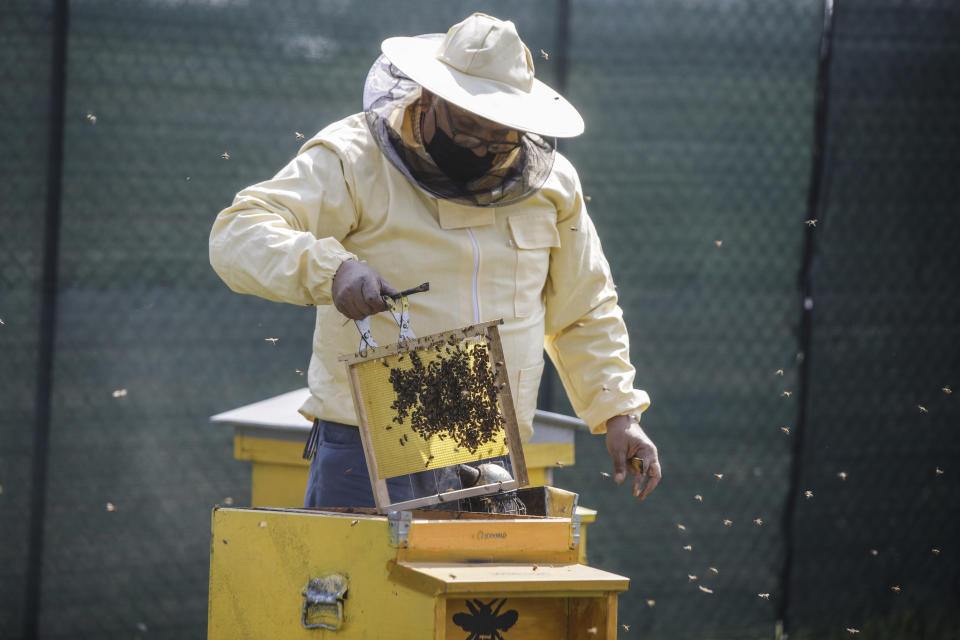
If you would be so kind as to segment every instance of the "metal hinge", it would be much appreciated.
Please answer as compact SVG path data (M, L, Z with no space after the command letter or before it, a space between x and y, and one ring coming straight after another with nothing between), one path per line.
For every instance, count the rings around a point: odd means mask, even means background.
M576 508L574 506L574 512L571 516L571 540L570 549L576 549L580 542L581 533L580 532L582 516L576 512Z
M348 579L344 575L334 573L311 579L301 592L304 598L301 623L305 629L315 629L320 628L335 631L340 629L344 620L344 602L348 586Z
M412 520L412 513L408 511L388 511L387 518L388 516L390 544L395 547L406 547Z

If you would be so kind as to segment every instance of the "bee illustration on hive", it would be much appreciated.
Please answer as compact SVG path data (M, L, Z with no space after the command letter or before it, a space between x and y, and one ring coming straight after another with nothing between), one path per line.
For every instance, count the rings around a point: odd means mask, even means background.
M500 632L509 630L517 621L519 615L517 611L512 609L500 615L500 611L507 599L503 599L493 608L498 599L495 598L488 603L484 603L478 599L474 599L472 603L468 600L464 601L471 613L458 613L453 616L453 622L470 634L465 640L505 640Z

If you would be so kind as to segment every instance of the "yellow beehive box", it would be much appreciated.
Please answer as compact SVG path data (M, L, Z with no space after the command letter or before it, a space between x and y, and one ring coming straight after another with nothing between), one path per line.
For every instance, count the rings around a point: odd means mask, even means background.
M549 489L544 510L568 516L513 516L435 511L405 511L379 515L373 509L317 510L216 508L213 513L208 630L209 639L276 638L493 639L616 638L617 594L628 589L629 579L578 563L579 521L574 514L575 502Z

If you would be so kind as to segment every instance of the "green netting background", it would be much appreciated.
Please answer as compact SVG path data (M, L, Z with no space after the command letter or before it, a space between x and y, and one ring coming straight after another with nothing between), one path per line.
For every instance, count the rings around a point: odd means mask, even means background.
M557 35L564 2L367 1L77 0L69 2L60 255L38 636L44 638L204 638L210 510L216 502L249 502L249 467L233 459L231 432L208 425L207 416L303 386L314 313L230 293L208 267L206 241L212 218L244 186L274 174L300 147L294 132L311 133L359 108L362 80L384 36L442 31L475 9L513 20L537 57L538 77L565 90L587 119L587 134L562 146L578 168L622 297L640 383L655 400L643 421L661 449L666 480L642 506L600 474L610 468L602 439L578 433L576 466L557 471L555 481L600 513L589 533L590 564L632 577L619 609L622 638L770 638L784 614L792 637L848 637L849 626L866 638L952 638L960 634L959 410L960 376L960 220L960 160L960 7L949 0L839 0L837 7L823 186L814 236L812 342L800 344L801 293L822 2L810 0L575 0L569 4L568 40ZM8 0L0 5L0 163L6 183L0 226L0 637L20 638L25 618L41 291L49 155L54 1ZM555 379L542 407L568 411ZM809 368L807 394L801 397L801 357ZM801 401L808 421L796 423Z

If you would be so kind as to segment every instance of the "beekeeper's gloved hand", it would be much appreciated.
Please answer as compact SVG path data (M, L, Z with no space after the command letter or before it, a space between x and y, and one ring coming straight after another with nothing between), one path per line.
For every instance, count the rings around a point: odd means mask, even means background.
M384 279L379 272L365 263L350 259L342 263L335 274L332 284L332 295L334 304L338 311L353 320L359 320L373 314L386 310L387 306L380 296L392 296L400 293Z

